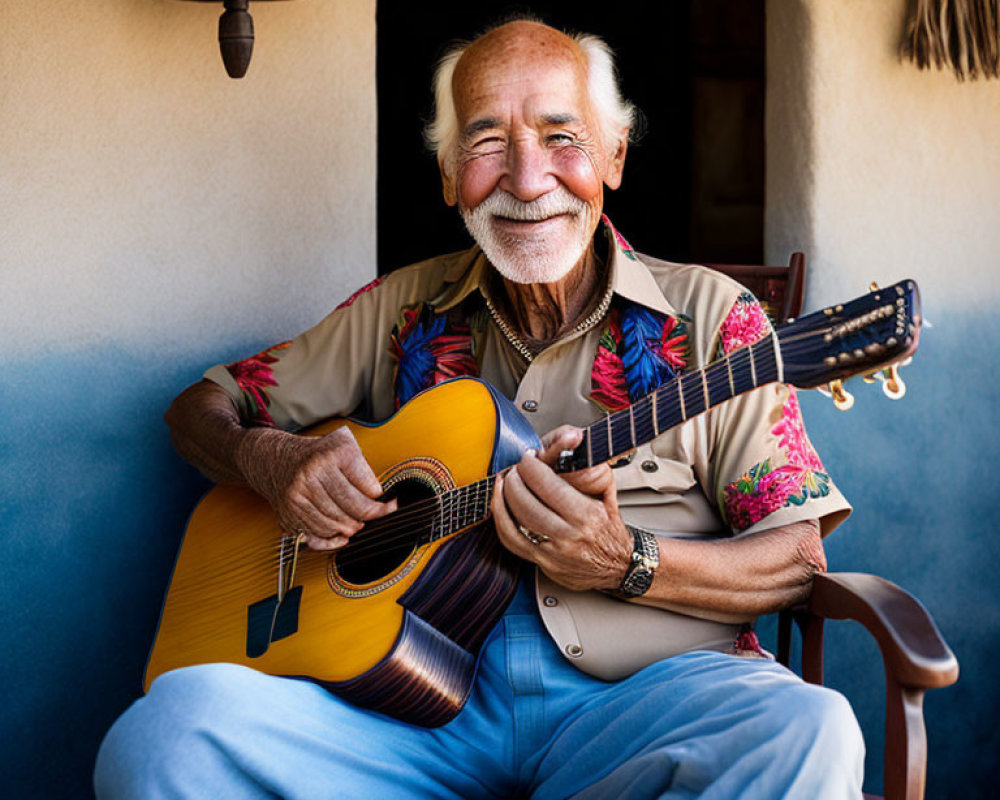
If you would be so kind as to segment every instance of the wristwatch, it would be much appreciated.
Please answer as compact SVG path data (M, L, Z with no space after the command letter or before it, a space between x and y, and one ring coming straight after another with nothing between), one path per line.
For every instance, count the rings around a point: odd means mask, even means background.
M633 534L633 550L630 562L619 589L622 594L627 597L638 597L646 593L652 584L655 570L659 565L659 550L657 540L654 534L641 528L626 523L625 527Z

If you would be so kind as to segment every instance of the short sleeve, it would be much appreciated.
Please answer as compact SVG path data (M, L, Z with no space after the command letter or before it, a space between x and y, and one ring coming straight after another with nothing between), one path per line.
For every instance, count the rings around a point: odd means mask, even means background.
M734 532L763 530L810 519L819 519L824 537L850 514L851 507L828 474L807 435L795 388L784 384L769 384L734 398L710 412L705 473L701 478L710 499L714 499L722 518ZM720 325L715 338L715 356L725 355L771 335L771 325L760 305L751 294L744 292L736 300Z
M204 377L218 384L230 395L244 424L276 427L287 430L297 430L323 419L353 413L372 393L372 384L378 382L378 375L389 369L387 341L393 318L392 301L377 289L382 279L377 279L342 303L317 325L293 339L231 364L217 365L204 372Z

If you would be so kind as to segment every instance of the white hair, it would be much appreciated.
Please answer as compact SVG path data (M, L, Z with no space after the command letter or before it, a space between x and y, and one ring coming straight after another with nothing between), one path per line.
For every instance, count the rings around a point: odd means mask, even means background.
M627 128L631 131L635 129L639 116L639 109L622 97L619 89L613 52L601 38L588 34L576 34L571 36L583 51L587 60L589 96L595 111L601 135L606 148L616 150L622 131ZM439 61L433 77L434 99L434 114L424 131L425 142L449 172L456 150L459 133L452 89L452 80L458 62L472 42L459 42L452 46Z

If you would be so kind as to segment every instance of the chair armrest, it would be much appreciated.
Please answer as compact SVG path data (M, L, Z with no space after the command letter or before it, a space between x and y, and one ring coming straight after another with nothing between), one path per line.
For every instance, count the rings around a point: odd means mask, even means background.
M888 672L904 687L915 689L931 689L951 685L957 680L959 669L957 660L943 638L925 607L910 594L896 585L877 576L859 573L826 573L816 575L807 609L809 613L818 617L837 620L848 619L860 622L878 642Z

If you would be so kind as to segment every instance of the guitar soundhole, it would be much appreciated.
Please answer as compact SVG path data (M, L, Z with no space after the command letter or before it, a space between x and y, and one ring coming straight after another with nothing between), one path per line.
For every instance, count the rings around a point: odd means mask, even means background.
M404 518L410 515L399 513L409 506L422 504L428 513L420 515L426 519L424 523L404 522L402 518L399 525L391 525L367 537L364 530L335 555L336 570L341 580L349 584L362 585L373 583L391 574L405 563L417 547L421 537L430 526L431 513L435 508L436 490L421 476L404 478L392 483L381 499L386 500L397 499L399 511L384 520L388 521L397 516Z

